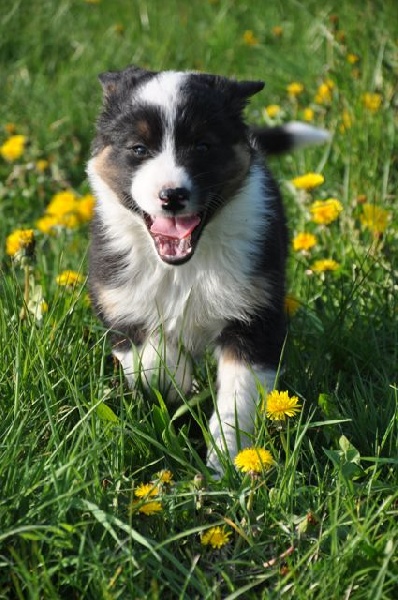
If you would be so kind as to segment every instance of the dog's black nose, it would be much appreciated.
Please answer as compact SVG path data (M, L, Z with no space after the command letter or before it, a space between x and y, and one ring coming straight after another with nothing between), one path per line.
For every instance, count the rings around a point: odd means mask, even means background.
M181 210L185 207L185 203L189 200L190 195L190 191L186 188L181 187L179 188L162 188L159 193L159 197L162 202L162 209L175 212Z

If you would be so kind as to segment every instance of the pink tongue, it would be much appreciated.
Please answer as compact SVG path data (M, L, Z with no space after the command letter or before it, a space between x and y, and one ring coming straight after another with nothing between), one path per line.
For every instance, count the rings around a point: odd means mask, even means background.
M154 234L158 234L163 236L181 240L189 236L193 230L200 222L200 218L196 215L189 215L191 216L171 217L155 217L149 230Z

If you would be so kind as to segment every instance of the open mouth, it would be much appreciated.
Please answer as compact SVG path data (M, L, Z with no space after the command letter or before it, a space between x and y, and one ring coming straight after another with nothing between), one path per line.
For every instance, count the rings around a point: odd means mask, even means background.
M151 216L146 214L145 219L148 230L155 244L156 249L160 258L165 262L175 264L180 264L187 261L192 256L194 249L201 227L202 219L198 214L178 216Z

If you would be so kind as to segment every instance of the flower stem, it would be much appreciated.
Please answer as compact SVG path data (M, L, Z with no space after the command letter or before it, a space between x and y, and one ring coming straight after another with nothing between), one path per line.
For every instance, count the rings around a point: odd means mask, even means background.
M252 475L251 478L250 491L247 503L247 511L250 513L253 507L254 496L255 490L254 491L255 483L255 479Z
M281 443L285 453L286 463L288 462L289 454L289 445L287 442L285 435L283 431L280 431L280 437Z
M23 268L24 270L24 287L23 304L19 315L21 320L25 319L27 315L27 309L29 301L30 295L30 272L31 272L29 264L25 264Z

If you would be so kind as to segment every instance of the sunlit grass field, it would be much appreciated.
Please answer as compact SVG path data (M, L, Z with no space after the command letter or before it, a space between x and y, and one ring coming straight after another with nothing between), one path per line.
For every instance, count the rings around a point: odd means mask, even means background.
M393 600L398 597L398 153L397 149L398 69L398 6L394 0L359 2L192 0L151 1L15 0L0 6L0 264L0 599L271 599L288 598ZM210 354L195 366L196 386L192 396L168 407L159 392L128 391L119 368L112 360L106 333L91 311L86 287L88 235L93 202L84 172L102 95L96 74L132 63L156 69L197 69L239 78L266 80L266 90L252 99L246 118L259 126L300 119L326 128L333 134L329 143L269 162L283 192L290 225L289 293L286 301L289 323L278 388L297 400L296 414L277 422L265 414L261 401L253 448L271 453L272 465L246 473L229 463L222 481L213 481L205 466L206 416L215 399L215 368Z

